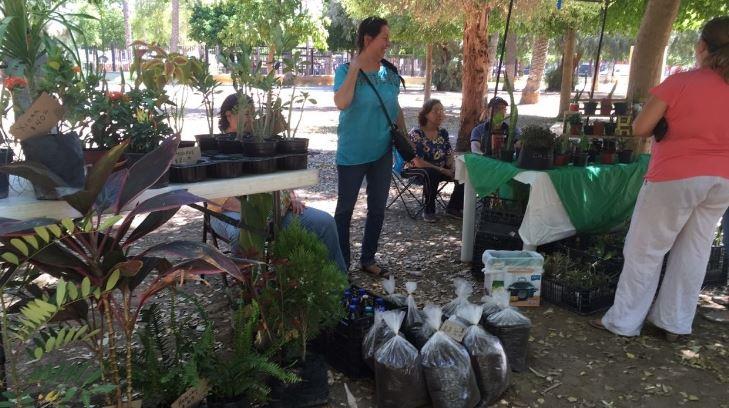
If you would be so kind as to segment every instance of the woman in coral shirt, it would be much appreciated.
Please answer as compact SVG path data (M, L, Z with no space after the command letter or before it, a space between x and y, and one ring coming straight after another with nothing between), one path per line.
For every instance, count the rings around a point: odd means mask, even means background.
M648 136L662 117L668 122L668 130L663 139L653 144L650 165L636 203L624 249L625 262L618 286L614 304L601 320L591 321L593 325L623 336L638 336L645 320L666 331L668 341L691 333L698 297L706 270L712 242L718 221L729 205L729 125L726 118L729 113L729 15L712 19L704 27L695 48L698 69L673 75L650 91L651 96L632 126L637 136ZM663 257L671 250L663 282L654 303Z

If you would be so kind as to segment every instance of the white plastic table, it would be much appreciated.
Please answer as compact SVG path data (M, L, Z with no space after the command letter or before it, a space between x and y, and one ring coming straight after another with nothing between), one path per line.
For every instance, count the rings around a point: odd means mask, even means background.
M207 199L213 199L292 189L318 184L319 174L318 169L307 169L305 170L279 172L268 174L226 179L217 179L194 183L174 184L158 189L150 189L144 192L132 205L159 194L180 189L185 189L191 193ZM29 219L39 217L45 217L59 219L67 217L80 217L79 213L63 201L45 200L37 200L29 183L25 183L26 187L20 195L11 189L9 197L5 199L0 199L0 217L15 219ZM11 187L17 184L17 180L11 180Z
M537 246L563 239L575 234L576 230L571 222L550 178L546 172L536 171L521 171L513 179L530 186L530 194L522 223L518 231L524 245L524 250L536 250ZM461 262L471 262L473 254L473 244L475 233L475 217L476 195L468 176L464 155L456 157L456 167L455 178L465 184L464 193L464 204L462 226L462 239Z

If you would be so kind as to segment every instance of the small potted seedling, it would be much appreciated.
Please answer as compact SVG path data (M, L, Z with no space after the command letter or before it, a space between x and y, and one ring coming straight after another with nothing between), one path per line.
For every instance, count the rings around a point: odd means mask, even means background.
M619 81L615 81L608 95L600 101L600 114L603 116L607 116L611 115L612 110L613 106L612 101L612 97L615 91Z
M589 152L591 145L590 140L584 135L580 140L577 147L576 151L573 157L573 165L581 167L585 167L589 160Z
M579 100L584 90L584 87L583 89L576 91L576 92L569 106L569 111L574 112L579 112Z
M568 135L564 134L558 138L555 151L554 162L554 166L564 166L568 164L571 160L571 144Z
M522 147L517 162L517 166L524 169L535 170L547 170L551 168L554 163L553 151L554 151L555 136L549 129L537 126L526 126L522 132L521 139Z
M580 112L576 112L569 115L567 120L570 126L570 135L582 135L582 118Z
M616 145L614 140L604 140L603 143L602 149L600 153L600 164L613 164L616 160Z
M587 115L593 115L596 113L598 104L597 101L591 100L584 103L584 113Z

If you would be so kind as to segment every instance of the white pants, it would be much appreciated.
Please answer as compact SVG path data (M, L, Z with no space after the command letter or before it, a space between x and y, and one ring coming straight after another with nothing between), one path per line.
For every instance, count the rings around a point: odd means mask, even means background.
M625 261L618 285L614 304L602 318L603 325L611 332L626 336L638 336L645 319L657 326L675 334L690 334L698 297L705 274L717 223L729 204L729 179L706 176L666 182L645 182L638 196L623 250ZM658 296L653 300L658 284L664 255L670 250L668 265Z

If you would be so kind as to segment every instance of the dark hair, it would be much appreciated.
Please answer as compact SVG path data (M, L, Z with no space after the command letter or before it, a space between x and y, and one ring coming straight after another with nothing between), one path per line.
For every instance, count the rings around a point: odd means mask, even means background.
M218 127L221 132L226 132L230 128L230 124L226 116L226 112L235 112L238 102L238 95L234 93L227 96L221 105L219 113ZM249 96L247 96L249 105L255 101Z
M706 66L720 74L727 83L729 83L729 16L720 16L712 19L705 24L701 32L701 38L706 44L709 55L706 62Z
M387 20L379 17L374 16L370 16L361 21L358 28L356 35L356 46L360 52L364 49L365 43L364 45L365 36L377 37L381 31L383 26L388 26Z
M440 104L442 105L441 101L437 99L428 99L423 105L421 109L418 114L418 121L421 127L426 125L428 121L427 116L433 109L436 105Z
M488 104L489 107L494 107L498 105L509 106L509 104L507 101L500 97L496 96L491 99Z

